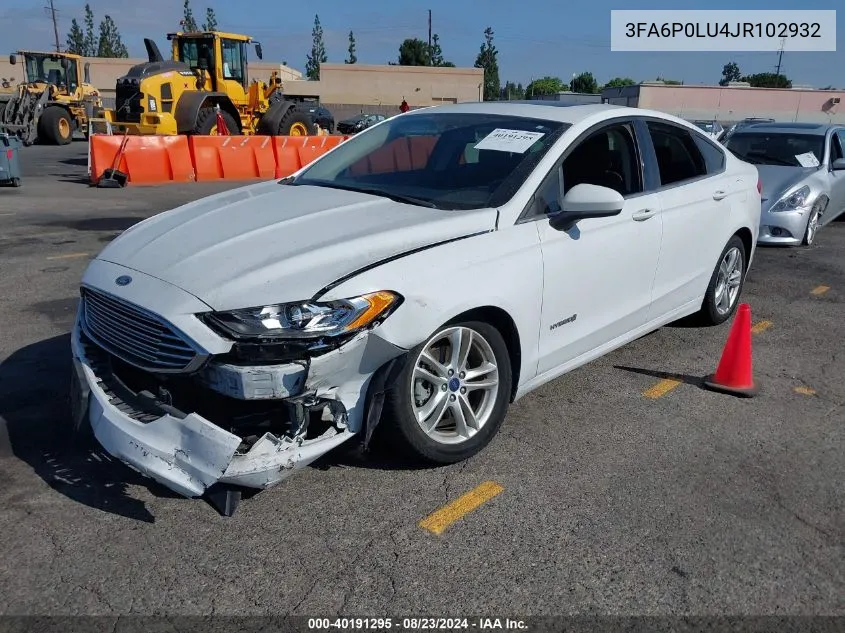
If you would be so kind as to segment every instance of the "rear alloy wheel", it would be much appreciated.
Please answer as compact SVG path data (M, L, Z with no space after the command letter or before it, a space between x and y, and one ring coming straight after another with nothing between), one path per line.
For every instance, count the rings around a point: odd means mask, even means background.
M814 205L811 211L810 215L802 242L806 246L812 245L818 232L820 218L821 214L818 205Z
M454 463L468 458L482 450L498 431L505 417L510 399L512 379L510 360L506 344L497 329L483 322L466 322L442 327L425 342L409 352L408 360L386 402L386 412L392 420L387 425L400 443L418 457L437 463Z
M738 236L734 235L730 239L720 255L717 265L712 274L701 309L697 316L707 325L718 325L728 320L736 310L744 283L746 270L746 253L744 244Z

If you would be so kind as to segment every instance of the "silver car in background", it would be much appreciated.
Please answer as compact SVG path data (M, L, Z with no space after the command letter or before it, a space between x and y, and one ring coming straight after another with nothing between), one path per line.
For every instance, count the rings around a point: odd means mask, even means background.
M748 126L733 134L726 142L726 147L739 158L756 166L762 182L762 198L761 221L758 244L809 245L813 243L819 228L832 221L845 211L845 126L807 123L765 123Z

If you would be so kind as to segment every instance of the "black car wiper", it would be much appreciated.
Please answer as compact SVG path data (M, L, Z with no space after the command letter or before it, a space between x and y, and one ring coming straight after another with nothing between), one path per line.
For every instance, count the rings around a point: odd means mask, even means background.
M384 197L392 200L398 202L438 209L438 205L429 200L420 198L387 192L374 188L346 185L317 180L318 181L295 183L298 184L320 186L342 190L369 194Z
M759 154L761 158L763 164L774 164L784 166L794 167L799 166L794 163L790 161L777 157L770 156L763 154Z
M742 160L750 163L759 165L760 164L765 164L759 160L743 154L736 152L733 153Z

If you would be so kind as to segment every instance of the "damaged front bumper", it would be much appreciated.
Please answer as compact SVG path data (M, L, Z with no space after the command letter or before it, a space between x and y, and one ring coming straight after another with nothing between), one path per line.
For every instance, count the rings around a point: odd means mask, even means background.
M248 439L213 421L214 415L186 412L163 402L151 393L131 388L112 370L112 357L85 335L78 315L72 334L73 373L72 378L73 417L77 426L87 418L95 437L109 454L185 497L201 497L210 486L219 483L258 489L271 487L359 433L364 428L370 382L376 372L404 352L370 331L361 333L341 347L301 363L246 367L211 361L191 379L209 393L235 403L271 402L290 413L288 432L268 431ZM317 432L308 426L314 412L324 412Z

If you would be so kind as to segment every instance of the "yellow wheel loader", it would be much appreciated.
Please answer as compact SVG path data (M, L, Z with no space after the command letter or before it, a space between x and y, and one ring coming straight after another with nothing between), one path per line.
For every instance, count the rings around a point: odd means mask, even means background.
M11 54L9 60L11 65L16 65L20 56L23 60L25 81L10 93L0 96L0 133L4 132L18 136L25 145L30 145L37 141L44 144L64 145L71 142L74 132L79 131L87 135L90 118L95 110L103 106L98 91L90 84L89 73L90 66L86 63L83 70L81 57L75 54L28 51L20 51L16 54Z
M217 135L217 115L219 111L231 135L317 135L317 129L310 115L282 95L278 72L274 71L268 83L249 79L247 53L248 45L254 44L257 57L262 58L261 45L248 36L219 32L181 32L168 34L172 47L172 60L164 60L155 42L149 39L144 39L149 61L132 67L125 76L117 78L115 109L102 112L103 117L111 123L115 131L139 135Z

